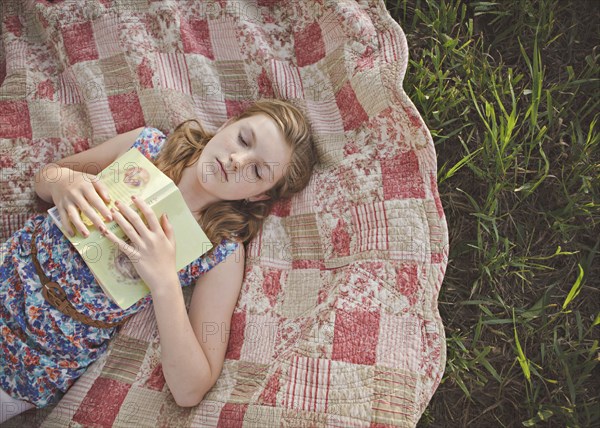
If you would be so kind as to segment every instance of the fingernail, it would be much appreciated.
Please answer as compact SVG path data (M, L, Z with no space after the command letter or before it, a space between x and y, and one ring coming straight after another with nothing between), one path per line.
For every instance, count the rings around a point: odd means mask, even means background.
M133 194L131 197L132 200L136 200L136 198Z
M74 237L75 236L75 232L71 231L68 232L71 237Z

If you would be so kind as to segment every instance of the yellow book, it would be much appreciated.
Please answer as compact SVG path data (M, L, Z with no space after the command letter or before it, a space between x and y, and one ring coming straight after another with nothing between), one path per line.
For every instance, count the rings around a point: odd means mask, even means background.
M176 242L176 269L180 270L212 248L212 244L193 216L175 183L150 162L140 151L133 147L98 174L99 179L107 186L111 199L109 208L114 206L114 201L118 200L131 207L143 217L131 199L132 194L144 200L159 218L165 212L173 228ZM74 237L70 237L62 226L57 208L53 207L47 211L53 220L81 255L105 293L122 309L127 309L151 291L139 276L128 256L119 250L115 244L101 234L84 213L80 214L90 233L87 238L78 234ZM121 239L128 243L128 239L116 222L112 221L104 225Z

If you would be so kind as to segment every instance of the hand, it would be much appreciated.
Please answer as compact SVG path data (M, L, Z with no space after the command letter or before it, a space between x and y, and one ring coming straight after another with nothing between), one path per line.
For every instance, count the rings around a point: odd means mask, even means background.
M81 172L61 167L58 173L58 178L51 188L52 199L58 210L61 222L66 230L72 236L76 236L71 224L84 236L89 236L89 232L81 216L80 211L86 215L94 226L100 228L104 222L98 213L102 214L107 221L112 221L112 216L106 204L110 203L110 196L107 188L96 175Z
M131 197L135 205L140 210L147 222L147 226L138 213L124 203L116 202L118 210L112 210L115 221L121 228L130 241L130 245L123 241L103 226L99 229L103 235L116 244L120 250L126 254L131 261L139 275L149 287L152 293L165 282L159 279L164 278L165 274L176 273L175 250L175 238L172 226L169 222L166 214L162 214L160 223L155 214L145 202L139 198Z

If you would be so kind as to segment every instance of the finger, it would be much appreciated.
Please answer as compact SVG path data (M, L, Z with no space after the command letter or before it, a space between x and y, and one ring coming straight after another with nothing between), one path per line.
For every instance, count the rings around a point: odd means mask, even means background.
M75 233L72 227L71 228L71 223L69 219L69 216L66 210L61 206L58 208L60 220L64 229L71 237L75 236Z
M175 237L173 228L170 222L166 213L162 213L164 214L161 217L162 227L166 236L173 245L175 245Z
M148 224L148 228L153 231L157 231L161 229L159 222L155 214L145 201L143 199L132 196L131 198L133 201L135 206L137 206L140 211L143 215Z
M83 222L80 216L79 211L77 207L72 205L66 208L70 220L78 231L80 232L82 236L87 237L89 236L89 232L87 228Z
M131 208L127 204L117 201L115 203L118 209L117 213L118 212L134 227L136 232L141 236L146 237L148 230L148 228L138 213Z
M104 202L97 192L92 191L90 192L86 192L85 196L89 204L93 207L108 221L112 221L112 217L109 209ZM98 227L104 222L96 213L93 218L88 215L92 221ZM94 221L98 219L98 222Z
M98 228L105 222L102 218L86 198L83 201L79 202L79 208L84 215L87 216L87 219L84 219L84 224L88 224L86 225L90 226L92 225ZM89 224L91 221L91 225Z
M98 180L93 182L94 187L98 193L107 205L110 202L111 198L108 189L102 181Z
M112 214L115 221L120 227L127 237L134 243L139 243L140 237L137 231L128 220L124 216L119 210L111 209ZM118 204L122 206L124 204Z
M137 253L135 247L132 245L119 238L112 232L107 229L103 224L100 228L100 233L112 242L116 244L119 250L126 254L130 259L132 261L137 261Z

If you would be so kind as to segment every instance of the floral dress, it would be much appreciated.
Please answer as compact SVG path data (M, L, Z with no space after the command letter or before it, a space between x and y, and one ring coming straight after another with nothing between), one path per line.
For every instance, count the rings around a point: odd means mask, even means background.
M104 294L79 254L46 213L34 215L27 220L24 226L2 245L0 255L1 262L0 271L0 388L12 397L29 402L41 409L59 400L86 368L106 351L109 339L113 337L118 327L104 329L83 324L60 312L46 302L41 292L42 287L31 259L31 235L36 226L41 225L36 240L39 262L49 279L60 284L72 305L79 311L94 319L110 322L116 322L147 307L152 301L150 294L124 311ZM182 287L190 285L201 275L222 261L237 248L238 243L224 239L209 256L200 257L178 272ZM154 161L167 137L158 129L146 127L132 145L149 159Z

